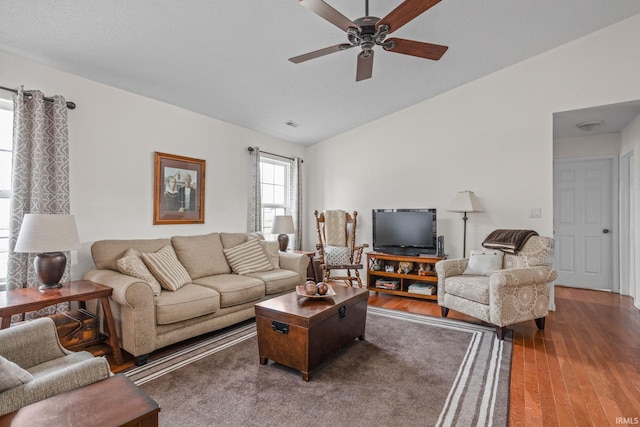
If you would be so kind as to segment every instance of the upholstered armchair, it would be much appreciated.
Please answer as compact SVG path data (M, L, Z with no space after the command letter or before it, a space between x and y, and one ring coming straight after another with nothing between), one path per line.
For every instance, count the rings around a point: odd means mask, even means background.
M520 250L513 254L494 251L472 251L470 258L441 260L436 265L438 283L437 294L442 316L447 317L449 308L495 325L497 339L504 339L506 326L529 320L535 320L537 327L543 331L549 305L549 289L558 275L553 268L553 239L549 237L533 236L528 238ZM493 258L486 263L483 258Z
M108 378L111 374L108 362L104 357L95 357L86 351L78 352L68 351L60 345L54 322L49 318L41 318L0 331L0 416L35 402Z

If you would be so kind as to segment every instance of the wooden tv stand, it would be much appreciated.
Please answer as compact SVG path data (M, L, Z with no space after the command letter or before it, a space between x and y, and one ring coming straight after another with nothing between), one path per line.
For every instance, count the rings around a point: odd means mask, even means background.
M430 256L411 256L397 255L373 252L367 254L367 288L372 291L402 296L432 300L437 300L437 284L438 280L435 270L435 263L447 257ZM433 291L431 295L410 291L410 286L414 284L420 284L424 286L433 285ZM402 262L413 263L412 269L408 273L398 272L399 266ZM421 263L424 266L423 271L419 271ZM386 271L387 268L392 268L394 271Z

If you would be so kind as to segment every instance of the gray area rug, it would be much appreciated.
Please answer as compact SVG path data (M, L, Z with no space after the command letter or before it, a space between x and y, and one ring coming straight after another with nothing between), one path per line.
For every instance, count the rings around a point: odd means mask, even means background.
M169 426L503 426L508 424L509 378L512 347L510 334L502 341L496 341L493 328L447 319L418 315L373 307L368 307L366 341L355 340L314 372L309 382L302 381L300 373L270 361L268 365L259 365L255 323L247 323L208 337L124 373L150 395L161 406L160 425Z

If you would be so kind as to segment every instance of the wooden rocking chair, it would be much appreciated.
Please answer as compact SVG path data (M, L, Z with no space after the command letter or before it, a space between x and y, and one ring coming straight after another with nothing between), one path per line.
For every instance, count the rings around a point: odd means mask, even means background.
M361 261L363 250L368 244L355 245L357 214L355 210L352 215L343 211L327 211L320 213L316 209L314 213L316 220L318 236L317 250L324 281L333 280L342 280L349 286L353 286L355 281L362 288L362 281L360 277L359 270L363 268ZM346 270L346 275L331 276L331 270Z

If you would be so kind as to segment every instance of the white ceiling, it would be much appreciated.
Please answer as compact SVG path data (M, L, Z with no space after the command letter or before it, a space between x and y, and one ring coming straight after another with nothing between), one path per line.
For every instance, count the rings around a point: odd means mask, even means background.
M74 74L175 105L282 139L306 145L312 144L414 104L597 30L640 12L640 0L444 0L394 33L395 37L448 45L449 49L440 61L432 61L375 49L373 78L355 82L356 49L336 53L295 65L287 58L347 41L345 33L293 0L108 0L1 0L0 5L0 50L34 60ZM352 20L364 16L364 0L324 0ZM400 4L401 0L370 0L370 15L382 17ZM2 86L15 87L25 82L0 82ZM295 129L284 124L290 119L300 125Z

